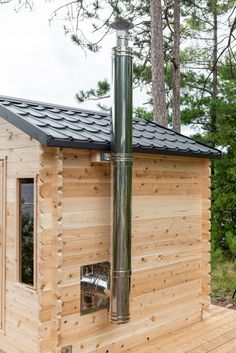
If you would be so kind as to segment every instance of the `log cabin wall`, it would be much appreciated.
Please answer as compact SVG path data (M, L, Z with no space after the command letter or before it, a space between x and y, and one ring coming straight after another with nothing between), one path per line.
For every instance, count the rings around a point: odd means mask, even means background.
M39 343L40 347L39 352L45 352L50 353L58 351L59 339L59 335L62 306L61 293L63 289L60 283L62 272L61 268L62 252L62 223L63 219L62 214L62 156L59 148L45 148L41 146L39 181L39 243L40 251L39 274L39 298L40 312L39 317L40 321L39 334Z
M1 251L3 258L0 269L2 273L1 280L2 300L1 310L2 326L0 332L0 349L7 353L38 353L39 349L38 344L38 328L39 322L38 318L39 312L37 290L29 288L25 285L18 283L18 210L17 178L36 178L39 168L39 153L40 155L39 143L4 120L0 118L0 158L3 162L3 166L5 178L3 187L4 193L4 204L0 206L0 212L4 212L4 218L3 227L1 227L1 234L2 238L0 242ZM37 238L37 225L35 234Z
M117 353L201 319L203 310L207 310L209 302L210 281L209 270L210 252L209 241L209 213L210 201L209 160L200 158L138 154L134 154L133 183L132 267L131 322L125 325L117 326L108 322L106 310L80 316L80 266L109 260L110 206L110 176L109 163L91 163L90 159L91 151L74 149L53 149L43 148L41 156L40 185L40 237L41 259L39 273L40 287L41 353L60 352L61 348L72 345L73 353L85 352Z

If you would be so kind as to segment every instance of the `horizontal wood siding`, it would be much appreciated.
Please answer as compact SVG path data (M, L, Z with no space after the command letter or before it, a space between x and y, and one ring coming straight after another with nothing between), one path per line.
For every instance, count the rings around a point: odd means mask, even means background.
M123 326L117 326L108 322L106 310L80 316L80 266L109 260L110 225L110 172L109 163L90 163L90 151L86 150L39 147L38 143L0 118L0 159L6 160L6 215L5 282L4 332L0 332L0 349L6 353L59 353L62 347L72 345L74 353L84 352L119 353L201 319L202 311L208 309L210 285L210 247L209 243L210 237L210 201L209 162L205 159L134 154L133 186L132 265L131 322ZM38 174L39 194L38 212L37 277L37 290L31 290L17 283L17 200L16 185L17 178L34 177Z
M211 237L211 231L210 233L211 225L211 214L210 210L211 206L211 181L210 177L211 175L210 160L202 160L202 167L204 172L202 176L202 306L203 312L208 310L210 304L211 280L210 271L211 273L211 265L210 267L211 255L210 253L211 249L210 243Z
M52 320L53 300L60 298L57 304L56 341L54 348L55 352L61 347L72 345L74 353L84 352L119 353L158 336L201 319L203 307L207 308L209 289L209 211L209 162L199 158L161 156L134 154L133 184L132 265L131 321L127 325L117 326L108 322L106 309L80 317L80 266L109 260L110 206L110 176L109 163L91 163L89 150L63 149L60 152L60 181L63 197L60 202L63 211L58 213L61 228L56 231L59 238L61 247L53 257L48 258L51 245L49 236L52 223L50 212L51 208L49 198L53 196L52 185L53 171L48 162L41 171L48 183L42 185L44 207L42 227L46 234L42 244L42 255L45 259L43 267L45 272L45 286L52 297L50 310L42 309L41 316L47 320ZM49 280L54 272L53 281L57 281L58 287L56 292ZM49 152L47 160L53 159Z
M39 152L40 154L39 144L21 131L11 125L4 120L0 118L0 159L5 159L6 177L6 206L5 242L4 246L5 266L4 273L6 281L4 285L7 290L3 294L5 303L4 308L4 320L3 324L4 332L0 332L0 349L7 353L38 353L38 321L39 310L38 303L37 290L31 290L22 285L17 284L17 270L18 266L17 247L18 240L17 239L17 191L16 193L17 178L28 177L35 177L39 170Z

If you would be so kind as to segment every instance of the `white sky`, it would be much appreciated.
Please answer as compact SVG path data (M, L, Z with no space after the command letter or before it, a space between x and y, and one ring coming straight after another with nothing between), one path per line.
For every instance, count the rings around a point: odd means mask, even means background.
M96 87L97 81L106 78L110 81L111 75L111 49L115 42L115 33L108 35L103 42L103 47L99 54L94 54L89 52L86 57L82 49L72 42L69 35L65 35L63 27L64 22L55 19L49 27L49 19L52 12L62 0L53 0L49 3L44 0L34 0L35 6L33 10L22 9L17 14L14 8L20 0L13 0L8 4L0 5L0 43L1 47L0 64L0 95L5 95L65 105L77 106L78 104L75 99L75 93L82 89L85 90ZM134 106L140 106L145 102L146 98L145 94L135 90L134 93ZM97 109L97 102L89 101L79 105L85 108L90 109ZM189 134L189 128L183 128L182 133ZM103 103L110 107L110 101L106 99Z
M44 0L38 0L33 11L22 9L18 14L14 10L14 2L8 5L0 5L0 30L1 36L0 41L1 45L0 66L0 94L13 96L37 100L47 101L60 104L77 105L75 98L75 93L81 89L85 90L96 86L97 80L106 78L110 80L111 68L111 48L115 42L114 34L106 38L103 43L103 48L100 54L96 54L88 53L87 58L79 47L72 42L69 35L65 36L63 28L63 22L54 20L50 27L48 20L52 11L56 6L55 2L50 4L44 2ZM93 102L83 103L83 107L94 108L97 103Z

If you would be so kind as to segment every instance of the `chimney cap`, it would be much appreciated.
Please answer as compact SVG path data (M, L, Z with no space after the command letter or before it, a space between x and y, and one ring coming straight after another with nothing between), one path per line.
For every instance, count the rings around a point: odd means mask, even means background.
M117 30L125 30L127 31L133 28L134 27L133 23L130 22L124 19L117 19L117 20L110 24L110 27Z

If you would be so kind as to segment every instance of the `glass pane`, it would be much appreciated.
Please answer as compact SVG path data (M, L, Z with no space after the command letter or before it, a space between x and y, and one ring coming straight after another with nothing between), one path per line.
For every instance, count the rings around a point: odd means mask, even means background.
M21 179L20 182L20 263L20 278L23 283L34 286L34 179Z

